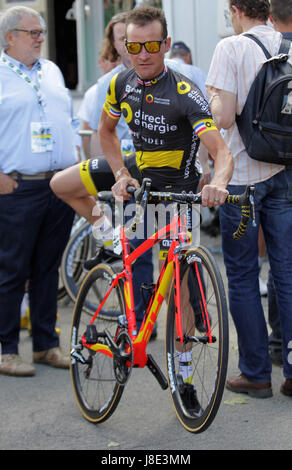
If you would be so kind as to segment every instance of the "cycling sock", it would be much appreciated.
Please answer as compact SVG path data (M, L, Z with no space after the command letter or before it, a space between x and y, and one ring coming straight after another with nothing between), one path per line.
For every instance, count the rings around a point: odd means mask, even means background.
M24 295L21 306L21 318L25 317L27 313L27 309L29 305L29 296L27 292Z
M261 269L265 258L263 257L258 257L258 264L260 271Z
M100 223L100 219L97 223L94 224L93 231L93 235L96 240L100 240L103 244L106 249L112 250L113 248L113 236L112 225L109 219L105 216L103 216Z
M179 363L179 372L182 377L184 382L192 383L193 378L192 373L192 351L186 351L188 352L180 353L178 351Z

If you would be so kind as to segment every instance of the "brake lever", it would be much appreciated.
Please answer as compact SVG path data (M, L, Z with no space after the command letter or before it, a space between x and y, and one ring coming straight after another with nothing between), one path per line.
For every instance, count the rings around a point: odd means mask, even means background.
M126 231L135 233L137 229L137 225L141 223L143 221L145 209L149 198L152 181L152 180L148 178L144 178L142 183L141 188L135 191L134 195L136 202L136 212L130 228Z
M149 193L149 192L151 188L152 181L148 178L144 178L141 186L138 190L135 191L134 195L136 202L141 203L141 202L143 199L145 192Z
M249 201L251 206L252 214L252 225L253 227L257 227L256 219L255 206L255 187L253 186L252 185L249 189Z

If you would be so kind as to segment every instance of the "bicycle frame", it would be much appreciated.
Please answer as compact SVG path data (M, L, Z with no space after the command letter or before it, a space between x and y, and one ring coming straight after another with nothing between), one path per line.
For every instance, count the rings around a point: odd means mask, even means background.
M92 268L83 281L75 305L72 324L71 377L76 400L82 413L87 420L95 424L104 422L112 415L119 403L134 367L147 367L163 390L169 389L173 406L180 422L187 431L199 433L207 429L216 416L224 392L228 361L228 310L223 281L215 259L206 248L195 243L190 241L187 230L189 212L180 209L195 204L205 204L200 194L151 191L151 179L144 178L140 189L126 188L130 194L135 193L136 206L135 215L130 224L130 228L114 228L112 234L115 253L123 263L123 272L116 272L101 252L91 263ZM156 284L142 285L142 289L148 292L150 300L145 301L145 312L140 331L138 333L135 313L134 292L132 280L132 269L138 269L137 259L160 242L164 245L165 238L170 238L165 245L170 245ZM130 248L130 240L140 222L148 201L156 202L167 201L175 203L176 212L170 223L159 230L132 252ZM168 305L166 328L166 377L149 351L145 353L164 299ZM237 196L227 196L226 203L241 205L241 221L232 239L240 239L244 234L251 216L255 224L254 187L247 187L244 194ZM102 200L108 201L112 195L104 194ZM190 221L195 228L195 218ZM152 214L148 211L148 223ZM104 264L99 263L103 258Z
M129 240L126 235L126 230L124 226L121 229L121 241L123 249L123 259L124 267L123 271L115 276L110 288L99 306L90 323L93 324L97 316L103 307L113 289L118 285L120 280L124 279L124 295L126 311L126 315L128 322L128 332L133 344L133 366L141 368L145 367L147 363L147 358L146 349L155 323L173 276L175 301L176 309L176 323L178 338L178 342L183 343L182 323L180 299L180 272L179 259L181 251L187 249L186 244L190 244L190 241L186 225L186 217L176 214L170 223L159 230L146 240L131 253ZM172 236L172 241L167 256L161 269L151 297L149 301L141 328L138 334L137 333L132 278L132 263L143 254L165 238L167 236ZM204 316L207 337L209 341L212 342L209 319L208 317L204 292L198 269L196 269L196 273L203 302ZM85 335L82 335L82 342L83 346L93 351L113 357L110 347L104 344L98 343L93 345L86 343Z

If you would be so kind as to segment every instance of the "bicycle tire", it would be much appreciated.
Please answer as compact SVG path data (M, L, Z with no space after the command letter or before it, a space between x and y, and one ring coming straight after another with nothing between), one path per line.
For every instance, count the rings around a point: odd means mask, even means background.
M65 290L73 302L75 302L77 297L78 291L82 281L86 273L83 269L83 263L87 260L90 253L90 239L92 231L92 225L88 222L84 222L79 228L71 237L67 245L63 254L60 269L61 276Z
M194 335L198 338L206 337L206 332L200 333L194 326L196 317L194 311L198 314L199 305L205 298L208 314L210 314L211 332L212 337L217 339L215 343L191 342L178 347L175 314L176 309L174 301L174 285L172 287L167 315L166 332L166 357L169 387L173 405L179 421L186 430L193 433L199 433L205 431L210 425L216 416L223 394L227 372L229 343L228 334L228 312L224 287L220 272L213 257L208 250L202 247L187 251L180 263L180 269L181 283L191 281L197 303L193 302L194 307L190 309L188 319L183 318L183 334ZM192 375L189 381L196 391L196 406L186 399L186 387L179 368L179 358L182 352L190 351L192 347L191 364ZM199 268L202 290L199 289L199 282L195 280L196 264ZM185 296L181 303L190 302L191 295ZM187 327L184 323L188 323Z
M121 398L124 387L117 382L114 372L113 358L99 352L94 352L84 346L80 351L84 359L91 361L91 366L79 362L71 354L70 375L76 401L84 417L89 421L96 424L104 421L110 417L116 408ZM98 265L87 274L83 281L74 307L71 332L72 350L81 345L80 340L92 318L92 314L90 314L83 308L87 298L91 293L92 287L97 283L102 283L104 288L104 294L108 289L115 274L110 265ZM119 314L123 315L125 311L124 299L122 286L120 285L113 289L105 304L111 304L111 308L115 307L119 310ZM110 332L113 338L116 338L118 331L118 323L110 318L106 319L102 316L98 315L94 323L98 332L102 332L106 329ZM104 340L100 339L102 345Z
M59 269L59 282L58 291L57 300L59 301L63 299L63 298L67 296L67 291L63 284L63 281L61 276L61 272Z
M60 263L59 272L59 277L58 294L58 298L57 296L58 301L62 300L63 298L67 296L68 298L68 293L66 288L64 285L61 269L61 265ZM70 237L67 243L67 244L70 243L71 238L81 225L83 225L85 221L85 219L80 217L76 212L72 228ZM76 268L75 276L78 277L80 272L80 266L79 264ZM63 260L63 255L62 258ZM62 264L62 259L61 262Z

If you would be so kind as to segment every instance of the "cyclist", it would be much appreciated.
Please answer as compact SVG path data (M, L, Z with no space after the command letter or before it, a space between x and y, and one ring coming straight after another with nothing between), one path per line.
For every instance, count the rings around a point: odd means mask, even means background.
M99 138L105 156L116 178L116 182L112 188L115 196L128 200L129 196L126 189L129 184L139 187L138 181L131 176L123 161L116 132L116 127L122 114L131 131L136 152L137 166L143 177L151 177L154 189L161 191L194 191L198 182L195 160L200 141L203 143L214 160L214 175L212 181L202 189L202 205L211 207L223 204L228 194L226 187L233 173L233 158L221 135L215 126L208 105L199 89L189 80L179 73L167 68L164 62L164 55L170 50L171 40L168 36L166 21L162 10L148 6L141 6L131 11L127 17L126 46L131 57L133 68L122 72L112 78L99 127ZM182 364L180 371L184 382L182 394L185 400L190 402L195 414L199 413L195 389L191 381L191 371L188 365L191 361L191 352L186 351L182 356ZM186 323L191 310L183 309Z
M99 126L99 140L104 154L116 181L112 188L115 195L127 201L130 197L126 189L128 185L139 187L139 181L128 167L127 161L123 158L116 128L122 115L130 129L136 153L136 165L142 177L151 177L153 184L153 188L160 191L171 190L178 192L185 191L195 191L199 180L196 164L196 155L201 141L214 160L214 175L212 181L202 189L202 206L213 207L224 203L228 193L226 187L233 173L233 158L221 135L215 126L207 103L199 88L183 75L166 66L164 56L170 49L171 41L167 33L167 25L162 9L146 6L140 6L128 13L126 23L126 47L133 66L114 75L110 83ZM94 202L87 193L92 190L92 194L96 194L96 187L103 183L100 179L100 159L95 159L82 163L75 171L70 183L70 197L73 185L76 181L76 196L82 192L82 207L75 208L79 213L81 209L88 220L95 224L98 217L92 211ZM191 369L188 365L191 360L191 353L187 351L181 355L182 361L180 368L184 388L181 393L192 406L194 413L199 413L195 390L191 380ZM187 305L183 307L185 322L193 315L189 300L191 295L182 295ZM52 185L54 190L62 188L61 179L62 174L58 174L55 179L56 185ZM81 168L81 177L85 184L81 189L79 168ZM183 285L181 290L188 289L188 285Z
M167 27L165 17L160 9L143 5L131 11L127 18L127 34L126 47L131 56L133 68L119 73L112 79L99 126L99 136L104 154L115 176L116 180L113 190L116 196L122 196L125 200L130 198L126 190L128 185L140 186L130 174L123 162L118 139L116 135L116 128L119 118L123 115L131 130L136 151L137 166L143 177L151 177L154 188L159 190L172 189L189 191L194 189L196 178L195 156L201 140L214 160L214 177L210 184L205 186L202 191L203 206L211 206L223 204L228 194L226 186L233 172L233 159L231 154L213 121L208 105L199 89L189 80L180 74L164 66L164 56L170 49L171 39L167 37Z

